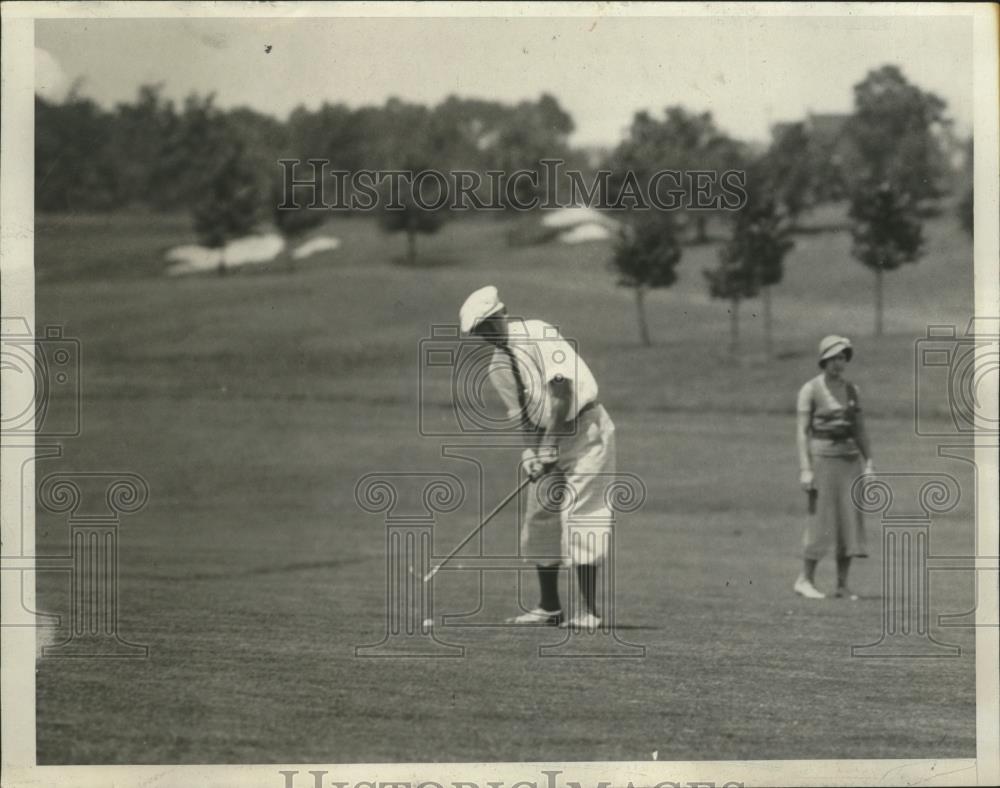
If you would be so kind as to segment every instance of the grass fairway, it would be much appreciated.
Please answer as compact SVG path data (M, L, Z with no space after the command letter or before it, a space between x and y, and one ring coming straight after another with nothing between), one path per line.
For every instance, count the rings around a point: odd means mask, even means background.
M801 235L775 298L777 360L763 360L756 304L744 305L745 355L737 364L726 358L727 306L706 300L700 269L716 260L713 245L686 249L677 286L648 298L655 347L639 348L630 294L615 287L605 244L509 248L506 223L483 218L453 223L421 244L428 266L401 267L402 238L381 236L364 218L330 223L343 245L288 274L280 269L177 279L163 278L162 247L189 240L183 221L116 216L108 220L39 220L36 248L38 326L56 322L83 344L84 434L65 443L63 458L39 462L39 478L53 471L129 471L149 480L150 504L120 528L120 611L122 636L150 647L149 660L38 660L38 763L165 763L610 760L659 760L970 757L976 748L973 631L932 626L937 639L963 647L957 659L852 659L849 647L876 641L881 630L881 551L876 522L869 529L872 556L853 573L863 600L808 602L793 595L804 501L798 488L792 414L797 387L815 372L814 343L831 331L853 336L858 352L849 374L860 385L880 470L950 473L971 492L970 467L936 457L936 445L913 434L913 348L928 323L965 323L971 311L972 245L946 217L929 223L926 259L887 278L887 337L871 340L870 274L851 259L845 233ZM433 419L448 419L449 390L438 384L417 396L418 349L431 324L453 321L464 295L486 282L496 284L514 312L544 317L576 340L602 387L602 400L617 425L620 468L644 479L649 499L619 527L617 607L621 638L646 647L644 659L538 659L538 645L559 640L554 631L443 627L440 638L467 647L461 660L357 659L354 647L380 640L384 631L384 524L354 503L356 480L372 471L449 471L474 481L461 462L441 458L441 443L416 434L421 400ZM486 455L483 495L437 521L434 550L444 555L511 486L510 454ZM934 554L968 554L973 548L972 494L932 530ZM434 582L439 614L475 609L480 585L469 573L442 572ZM932 617L973 607L971 575L932 572ZM517 572L488 573L481 602L484 621L514 613ZM62 575L39 572L39 603L46 611L66 612L67 590ZM39 551L66 552L66 522L38 513ZM510 551L515 523L509 511L488 528L487 550ZM832 561L821 564L819 584L831 587ZM525 571L526 604L533 602L534 577ZM943 391L933 408L946 416Z

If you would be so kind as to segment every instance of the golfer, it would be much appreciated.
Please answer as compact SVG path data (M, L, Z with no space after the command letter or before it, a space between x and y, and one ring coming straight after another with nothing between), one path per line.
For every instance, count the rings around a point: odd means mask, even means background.
M478 337L495 346L487 373L505 405L509 416L527 434L529 443L522 456L523 466L533 482L527 489L527 503L521 536L522 553L536 564L540 590L539 604L534 609L510 619L510 623L596 629L601 623L596 604L597 577L610 537L612 515L604 495L616 466L614 424L598 400L598 386L589 368L553 326L541 321L509 317L495 287L487 286L472 293L460 309L461 333ZM558 582L561 566L573 566L583 602L566 617L559 597Z
M865 460L863 473L873 473L873 466L869 441L862 416L857 387L844 378L845 369L853 354L851 342L846 337L831 335L820 341L818 362L822 372L804 384L799 392L797 406L797 439L800 467L800 483L803 490L815 497L815 510L807 520L803 542L803 569L794 586L794 591L804 597L817 599L826 597L815 585L815 568L833 544L836 549L837 577L836 597L859 598L848 588L848 576L852 558L867 556L862 516L852 502L851 487L862 471L861 458Z

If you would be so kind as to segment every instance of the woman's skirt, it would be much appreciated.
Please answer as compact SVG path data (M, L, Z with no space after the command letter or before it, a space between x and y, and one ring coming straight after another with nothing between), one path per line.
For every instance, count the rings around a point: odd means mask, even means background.
M863 473L859 457L814 456L814 486L817 492L816 513L808 517L803 540L803 554L806 559L819 560L827 554L831 546L835 546L837 557L868 557L862 514L854 505L851 492L854 481Z

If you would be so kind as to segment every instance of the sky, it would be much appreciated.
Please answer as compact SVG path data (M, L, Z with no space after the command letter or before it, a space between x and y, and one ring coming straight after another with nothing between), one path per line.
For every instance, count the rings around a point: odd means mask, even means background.
M579 146L614 146L638 109L657 113L676 103L695 111L711 111L720 128L746 141L767 141L772 123L804 118L809 112L850 112L853 101L852 86L885 62L899 65L909 80L945 99L958 132L965 135L972 127L972 27L969 17L840 17L515 18L359 19L109 19L48 20L36 22L36 91L57 101L79 80L79 92L106 107L133 99L141 84L163 83L166 97L179 101L192 92L215 93L220 107L248 106L284 119L295 106L342 102L352 107L383 103L389 96L433 105L451 94L513 102L551 93L572 116L577 127L570 141Z

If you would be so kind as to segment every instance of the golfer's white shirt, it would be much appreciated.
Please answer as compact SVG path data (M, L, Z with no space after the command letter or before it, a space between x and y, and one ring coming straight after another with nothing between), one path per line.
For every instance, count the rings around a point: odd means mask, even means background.
M574 345L561 336L556 328L542 321L512 319L508 321L509 347L514 353L525 388L528 418L536 425L547 425L550 417L550 398L548 394L548 383L564 379L570 381L571 397L568 419L576 418L582 408L598 399L599 389L591 370L576 352ZM520 418L521 408L509 357L504 350L497 348L493 354L490 369L490 378L506 407L511 421Z

